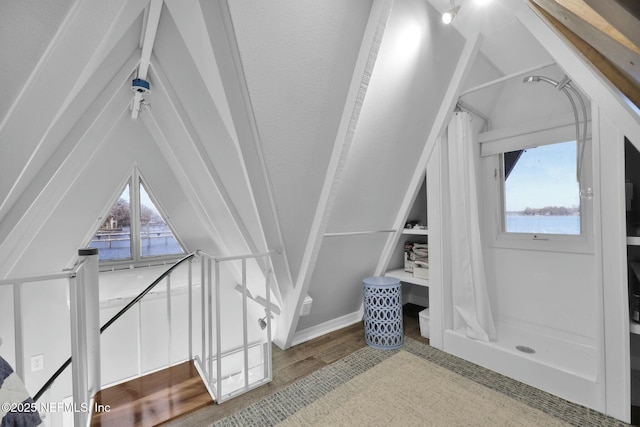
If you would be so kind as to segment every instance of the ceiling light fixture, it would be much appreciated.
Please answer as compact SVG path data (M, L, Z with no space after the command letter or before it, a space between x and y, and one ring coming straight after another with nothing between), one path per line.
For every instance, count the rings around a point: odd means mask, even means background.
M450 9L444 13L443 12L442 19L443 23L448 24L452 22L454 18L457 14L460 9L460 5L459 5Z

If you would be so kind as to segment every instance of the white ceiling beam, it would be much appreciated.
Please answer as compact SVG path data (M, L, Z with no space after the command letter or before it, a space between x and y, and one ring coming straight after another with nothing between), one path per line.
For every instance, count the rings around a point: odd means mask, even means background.
M157 33L163 2L163 0L151 0L150 3L145 27L141 57L137 77L146 81L148 70L150 65L151 57Z
M338 193L340 181L348 155L373 71L386 26L393 4L393 0L374 0L362 40L338 129L327 171L303 256L299 273L293 290L286 295L285 308L278 321L277 334L274 341L280 346L286 348L291 346L297 327L303 302L309 288L324 235L328 225L332 207Z
M163 0L151 0L149 4L148 11L145 13L146 21L143 27L144 34L143 39L142 50L139 68L137 74L137 78L146 81L154 45L157 33L163 2ZM136 119L140 113L144 99L144 92L140 90L136 90L131 105L131 118Z
M570 45L556 28L550 25L533 8L522 8L517 15L518 19L547 50L560 66L584 92L599 111L601 125L615 128L615 132L625 136L637 144L640 139L640 109L635 105L599 71L594 67ZM604 386L606 390L606 414L610 415L622 420L629 420L630 393L625 384L629 377L629 320L621 308L622 300L617 298L622 295L606 276L603 288L604 301L602 302L604 323L602 333L604 350L603 357L606 362L604 373ZM621 140L604 141L601 151L607 151L606 144L623 144Z
M148 0L129 0L119 12L117 16L99 44L95 49L91 58L85 67L77 74L75 83L73 87L69 92L67 97L60 107L56 120L66 111L68 107L79 94L86 85L95 75L98 71L98 69L105 59L113 50L126 32L131 28L140 17L142 13L146 8Z
M84 0L76 3L54 37L10 109L0 126L0 146L2 151L0 158L5 159L0 168L0 221L38 171L44 164L48 155L39 156L39 151L44 148L52 152L54 148L48 145L46 136L69 94L76 83L76 75L68 70L82 70L90 63L96 47L101 43L116 17L127 7L127 0L117 0L106 2L99 0Z
M94 154L107 139L116 124L127 110L129 95L128 91L123 89L123 83L127 80L138 61L138 53L135 53L101 93L85 114L68 135L63 143L40 171L0 225L0 271L7 275L25 253L31 243L81 174L84 169L88 167Z
M205 148L175 92L156 60L152 60L150 74L156 82L154 96L162 96L162 107L170 110L169 114L176 120L175 126L157 118L158 108L143 116L143 122L146 124L172 169L199 216L210 232L211 239L215 242L220 253L234 254L251 252L255 253L259 251L247 227L233 202L230 194L216 170ZM252 277L258 278L267 271L266 263L258 261L259 269L254 269L252 264L247 266L247 273ZM208 188L204 194L202 184L205 180L216 195ZM280 293L276 289L275 300L279 303L281 299ZM235 273L239 281L241 271L236 268ZM166 134L167 126L171 126L171 136ZM168 141L182 141L177 145ZM176 138L176 128L180 135ZM231 268L240 266L234 263ZM244 184L236 182L239 186Z
M220 115L233 141L238 145L238 138L234 126L222 79L209 37L201 6L199 0L165 0L165 4L187 48L204 84Z
M608 117L614 118L621 131L631 140L640 142L640 108L632 103L623 92L614 85L597 69L581 55L577 53L575 47L569 43L559 31L550 25L541 17L537 15L538 11L530 7L522 7L517 13L517 17L527 30L531 32L545 48L555 61L588 96L591 100L607 111Z
M458 95L462 97L469 94L503 82L514 78L526 74L554 65L555 65L555 62L552 61L544 63L525 69L526 70L521 70L488 82L479 85L468 89Z
M271 257L276 280L271 282L274 290L280 299L284 298L287 291L293 288L293 282L281 230L270 178L267 172L260 139L238 46L228 3L224 1L200 1L210 43L217 60L235 131L237 135L244 165L244 172L249 183L254 203L264 235L265 249L279 251L278 255Z
M142 118L142 122L144 123L161 152L170 166L180 186L193 207L196 214L200 219L204 227L204 232L224 250L228 251L225 241L216 226L215 219L209 214L209 210L204 206L201 196L200 198L191 178L192 173L188 173L182 163L180 155L173 147L164 133L160 124L152 112L149 114L145 114Z
M477 33L468 39L461 53L446 91L442 100L433 100L440 103L440 107L429 133L412 178L399 209L393 227L397 231L389 236L375 271L375 275L383 275L387 268L392 257L408 216L417 194L421 187L424 180L427 164L433 152L437 141L444 133L451 119L456 103L472 69L476 58L479 53L483 38ZM442 324L441 318L443 312L437 307L442 307L441 294L437 288L433 287L430 291L430 299L432 299L434 324ZM434 328L431 338L434 347L442 348L442 329Z
M154 60L151 66L154 76L154 82L155 90L161 90L163 95L169 102L168 109L169 107L178 119L187 139L197 152L201 164L217 190L221 198L228 213L233 220L243 240L247 245L250 251L259 252L257 247L233 201L227 189L217 171L198 134L190 120L172 86L168 83L168 79L159 65L157 60Z

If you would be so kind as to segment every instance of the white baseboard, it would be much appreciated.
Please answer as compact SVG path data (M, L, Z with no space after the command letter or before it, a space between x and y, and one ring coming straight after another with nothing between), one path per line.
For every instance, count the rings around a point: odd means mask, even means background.
M300 331L296 332L292 341L292 346L294 346L318 337L334 331L354 324L363 320L363 313L361 309L357 311L340 317L311 327Z

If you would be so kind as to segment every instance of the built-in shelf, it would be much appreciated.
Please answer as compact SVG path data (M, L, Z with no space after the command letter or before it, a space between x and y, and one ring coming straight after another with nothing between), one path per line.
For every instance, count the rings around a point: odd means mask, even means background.
M630 332L634 334L640 335L640 324L636 323L637 322L630 321Z
M390 270L385 273L385 276L395 278L403 282L404 282L420 286L429 287L429 279L415 278L412 273L407 272L403 269L397 269L395 270Z
M404 230L403 228L402 234L409 235L428 235L428 230L426 229L411 229L405 228Z
M627 245L638 246L640 246L640 237L638 236L627 236Z

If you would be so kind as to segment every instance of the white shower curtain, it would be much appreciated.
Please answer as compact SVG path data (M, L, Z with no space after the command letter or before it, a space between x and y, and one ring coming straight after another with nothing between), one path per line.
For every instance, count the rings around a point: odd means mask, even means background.
M476 171L474 159L474 144L477 144L471 121L471 115L466 112L456 112L448 127L450 201L451 205L450 233L451 239L452 270L453 324L455 330L462 331L469 338L485 341L495 340L496 334L488 295L480 235L478 209L478 197L476 183Z

